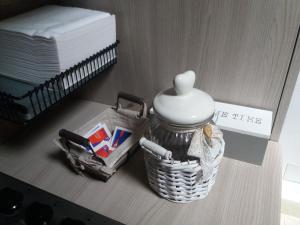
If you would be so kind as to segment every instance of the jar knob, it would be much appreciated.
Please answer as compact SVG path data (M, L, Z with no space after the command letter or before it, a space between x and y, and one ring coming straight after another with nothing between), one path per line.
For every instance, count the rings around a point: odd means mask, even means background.
M195 81L195 72L191 70L190 70L180 74L176 75L173 81L174 88L178 96L179 95L185 95L187 94L193 89Z

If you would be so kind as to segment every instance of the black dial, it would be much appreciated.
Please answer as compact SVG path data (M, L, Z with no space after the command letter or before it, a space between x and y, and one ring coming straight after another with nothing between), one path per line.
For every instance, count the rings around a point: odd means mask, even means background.
M0 205L0 213L6 215L12 215L16 213L22 206L23 200L23 194L10 188L5 188L1 190L0 191L0 200L1 198Z
M64 218L66 219L63 219L59 225L85 225L85 223L79 220L77 220L69 218Z
M42 204L37 202L33 202L26 210L25 215L25 219L26 225L49 225L50 222L53 216L53 212L52 208L48 205Z

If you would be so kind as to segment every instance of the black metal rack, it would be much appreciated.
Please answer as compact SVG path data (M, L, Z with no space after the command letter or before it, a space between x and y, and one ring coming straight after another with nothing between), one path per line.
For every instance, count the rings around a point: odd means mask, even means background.
M0 118L19 123L27 123L40 115L52 106L58 103L65 97L77 90L82 86L86 84L98 74L108 69L117 62L117 46L120 42L118 41L74 66L39 85L35 85L23 83L20 81L12 80L2 77L4 81L0 81L3 85L6 81L7 86L11 86L7 91L0 87ZM13 90L17 90L18 93L13 93ZM23 90L21 93L19 89Z

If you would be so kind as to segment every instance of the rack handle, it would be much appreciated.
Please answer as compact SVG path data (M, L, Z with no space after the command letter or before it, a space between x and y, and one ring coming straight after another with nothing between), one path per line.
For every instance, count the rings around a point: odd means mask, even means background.
M138 97L134 95L123 92L119 92L117 97L116 110L118 110L119 106L119 99L125 99L125 100L133 102L139 105L140 105L140 111L138 116L141 117L143 116L144 112L145 104L143 98Z
M90 145L90 141L88 139L81 136L77 134L67 130L63 129L62 129L60 130L59 131L59 136L65 140L62 141L66 142L71 141L82 146L89 148L92 152L93 156L104 165L106 165L105 164L104 160L97 155Z
M88 139L81 136L77 134L67 130L63 129L59 130L59 136L66 139L71 141L77 144L81 145L85 147L89 147L90 145L90 143Z

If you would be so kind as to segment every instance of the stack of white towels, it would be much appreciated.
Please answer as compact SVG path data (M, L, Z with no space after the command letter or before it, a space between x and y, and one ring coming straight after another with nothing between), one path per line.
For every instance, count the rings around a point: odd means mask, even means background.
M67 7L50 5L1 21L0 22L0 75L30 83L37 84L42 83L78 63L108 46L116 42L116 27L115 16L105 12L72 7Z

